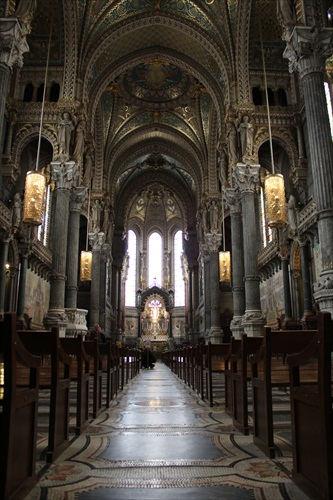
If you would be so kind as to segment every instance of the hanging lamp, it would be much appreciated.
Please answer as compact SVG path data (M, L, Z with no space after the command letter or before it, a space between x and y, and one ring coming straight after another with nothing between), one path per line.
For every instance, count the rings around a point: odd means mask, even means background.
M87 224L86 245L86 249L83 251L81 251L80 258L80 281L92 281L92 252L88 250L88 235L89 231L90 199L90 190L89 188L88 207Z
M282 227L286 225L287 221L284 180L283 175L275 173L272 137L270 115L268 92L267 84L266 71L261 28L261 21L260 24L260 35L264 81L265 92L267 112L269 135L270 153L271 159L272 173L266 176L264 182L264 188L266 203L266 215L267 225L270 227Z
M223 238L223 251L219 251L219 282L231 282L231 256L230 252L225 250L225 232L224 209L224 200L222 194L222 216Z
M39 165L41 144L42 131L44 112L47 80L49 65L52 28L53 18L52 16L49 38L47 58L46 65L44 83L42 105L41 110L39 131L37 152L36 167L34 171L28 171L26 175L22 222L32 226L38 226L43 223L45 203L45 198L47 178L39 169Z

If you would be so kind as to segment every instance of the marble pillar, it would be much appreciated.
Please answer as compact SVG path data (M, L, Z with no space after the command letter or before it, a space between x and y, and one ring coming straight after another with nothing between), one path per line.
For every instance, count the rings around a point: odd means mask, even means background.
M100 314L100 277L101 255L102 249L105 242L105 235L102 231L98 233L89 233L89 239L90 245L92 249L93 254L92 263L92 277L90 295L89 325L89 329L93 329L95 324L99 324Z
M206 244L201 244L201 251L200 260L202 261L203 283L203 294L204 316L204 329L205 335L208 335L211 325L211 292L210 283L211 279L210 268L210 254L208 248Z
M65 290L65 311L69 321L66 330L66 336L86 335L87 331L86 317L88 310L77 309L78 276L79 262L79 244L80 222L80 217L81 209L86 197L86 188L81 186L73 189L70 193L68 232L70 236L67 247L67 255L66 272L67 278Z
M296 26L288 42L283 56L288 59L290 71L298 71L302 85L307 123L310 155L314 187L314 199L316 203L318 218L318 231L321 250L321 270L318 282L315 286L314 298L320 309L333 313L333 178L333 147L324 87L324 79L325 61L333 52L333 28L322 28L316 29L305 26Z
M211 311L211 324L208 334L210 343L221 343L223 335L220 318L220 301L219 278L219 248L221 244L221 234L206 234L206 242L210 256L210 293L211 301L210 305Z
M11 73L14 66L23 67L23 54L29 51L29 47L26 40L26 36L29 32L25 28L25 23L15 18L0 18L0 151L3 152L4 138L4 128L3 130L4 121L5 107L11 79ZM0 194L2 194L2 173L0 175ZM0 156L0 171L2 172L2 153Z
M49 309L44 319L44 323L47 329L53 326L59 326L60 336L64 336L68 322L67 316L65 312L65 294L67 249L68 237L68 227L70 196L70 191L75 185L77 179L75 162L63 162L57 161L51 163L51 177L55 184L55 192L56 198L53 225L52 267Z
M245 288L243 279L244 275L244 256L243 235L240 192L233 188L227 188L224 192L226 200L230 210L231 228L231 241L232 249L231 256L233 305L234 313L230 326L232 333L235 338L240 338L242 333L244 333L242 319L245 313Z
M99 324L104 332L106 328L106 295L107 289L106 291L107 281L107 263L111 256L111 248L108 243L104 243L101 250L100 271L100 290L99 295L100 299L99 310Z
M6 264L8 260L9 244L13 236L7 232L1 231L0 238L1 243L0 246L0 320L3 316L5 311L5 304L6 282Z
M260 165L238 163L235 168L233 174L236 185L240 189L242 205L244 257L245 306L245 313L242 320L244 331L247 335L252 336L262 335L262 330L265 323L265 318L261 310L260 295L260 280L258 270L258 253L259 249L258 226L256 215L256 186L259 180L259 175Z

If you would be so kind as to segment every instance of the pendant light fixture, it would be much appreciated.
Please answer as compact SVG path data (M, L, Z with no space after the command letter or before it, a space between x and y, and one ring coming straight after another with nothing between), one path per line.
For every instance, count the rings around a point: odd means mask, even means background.
M80 281L92 281L92 252L88 250L88 237L89 231L90 209L90 188L89 190L88 205L87 224L86 245L86 249L83 251L81 251L80 258Z
M263 46L261 26L261 21L260 24L260 35L264 81L265 92L267 112L269 135L270 152L272 173L266 176L264 182L266 205L266 215L267 225L270 227L282 227L286 225L287 221L284 180L283 175L275 173L272 137L270 115L268 92L265 61Z
M47 59L45 72L43 94L41 110L36 163L36 167L34 171L28 171L26 175L24 200L23 207L23 215L22 219L23 223L33 226L38 226L43 223L47 177L39 170L39 166L41 143L43 120L45 103L46 89L49 65L52 30L53 17L52 17L49 37Z
M224 209L224 199L222 193L222 216L223 238L223 251L219 251L219 282L231 282L231 257L230 252L225 250L225 232Z

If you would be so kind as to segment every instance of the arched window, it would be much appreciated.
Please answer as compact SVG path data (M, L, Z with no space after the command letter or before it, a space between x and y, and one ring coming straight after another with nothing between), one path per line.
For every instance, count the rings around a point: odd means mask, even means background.
M53 82L51 86L50 93L50 102L57 102L59 98L60 92L60 86L58 83L54 82Z
M272 241L272 229L268 226L267 221L266 214L265 197L265 193L264 188L265 187L261 186L260 191L260 205L259 205L261 224L261 232L262 244L264 248L265 248L270 241Z
M325 92L327 105L329 118L330 123L331 133L332 139L333 137L333 122L332 105L332 101L330 87L329 83L325 82Z
M161 285L162 283L162 237L156 231L149 236L148 249L148 282L149 286L154 284Z
M136 286L137 264L137 237L133 230L128 230L128 248L127 250L129 258L129 264L125 290L125 305L131 307L135 307L136 303Z
M185 286L183 274L182 258L183 250L183 234L180 230L175 233L174 239L174 299L175 306L181 307L185 305Z
M33 94L33 92L34 88L32 83L29 83L25 86L23 100L25 102L31 102Z

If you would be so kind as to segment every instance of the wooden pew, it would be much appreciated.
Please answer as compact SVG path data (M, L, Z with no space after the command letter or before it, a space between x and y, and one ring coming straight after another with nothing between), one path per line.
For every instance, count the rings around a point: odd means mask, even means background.
M287 330L273 331L268 327L264 327L263 340L257 353L250 357L252 381L253 413L253 441L265 454L271 458L275 457L274 439L273 430L273 414L272 391L272 387L283 387L285 388L289 386L289 371L288 366L285 360L287 355L299 352L308 344L317 331L303 330ZM313 377L313 369L308 370L308 378Z
M1 464L0 471L0 498L11 500L19 500L25 497L26 493L33 487L36 481L35 471L38 407L39 375L41 363L41 358L33 355L22 344L16 332L16 317L14 313L6 313L0 324L0 460ZM25 372L26 384L20 384L18 380L18 369Z
M102 388L103 366L103 356L100 352L98 340L96 339L89 341L84 341L84 348L87 353L90 357L90 374L93 378L93 401L92 416L95 420L102 411Z
M261 345L263 338L261 337L249 337L245 334L243 334L240 341L235 341L233 347L233 352L231 356L231 379L230 383L231 387L231 397L232 401L231 406L232 409L231 414L234 426L244 434L249 435L248 410L248 385L251 379L251 365L249 359L249 357L257 352Z
M59 337L59 329L54 327L49 331L19 331L18 334L20 339L26 348L34 355L38 355L42 357L42 363L40 373L40 389L50 390L49 407L49 420L48 443L46 458L47 463L53 462L69 445L69 411L70 389L70 371L71 359L62 348Z
M232 364L231 359L232 355L236 352L240 344L240 340L235 338L231 336L230 341L230 347L224 359L225 363L224 373L225 381L225 412L232 417L233 413L233 401L232 378Z
M114 357L111 344L110 342L107 342L99 344L99 348L100 352L103 357L102 369L105 374L106 378L106 396L105 398L106 408L110 408L110 403L115 396L115 388L114 365Z
M84 343L82 335L77 337L70 337L60 338L61 344L66 353L72 358L71 369L71 383L76 383L76 417L75 434L80 435L89 424L89 385L90 375L89 368L90 358L84 348Z
M292 474L293 479L298 486L312 498L328 500L333 498L333 421L332 372L333 334L333 322L329 313L318 313L318 332L304 349L300 353L288 356L287 360L290 370L290 387L292 426L293 467ZM309 385L304 375L303 367L308 365L312 366L314 361L318 369L316 383Z
M211 407L213 406L213 374L224 374L225 364L225 358L229 351L230 347L230 343L214 344L209 342L207 349L207 355L203 355L203 361L202 365L203 373L203 382L204 386L203 391L203 399L208 402Z

